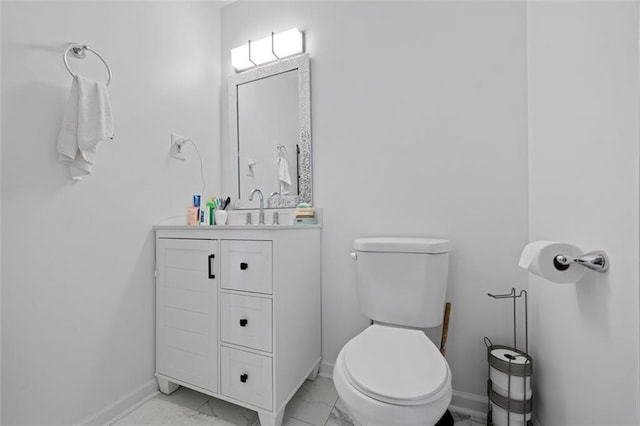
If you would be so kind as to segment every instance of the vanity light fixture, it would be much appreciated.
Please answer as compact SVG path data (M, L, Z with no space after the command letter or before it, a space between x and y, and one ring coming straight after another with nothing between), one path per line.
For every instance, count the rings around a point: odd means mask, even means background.
M253 67L271 62L304 52L303 32L296 28L294 28L277 34L272 32L270 36L264 38L253 42L250 39L247 44L238 47L231 50L231 62L236 72L239 72Z

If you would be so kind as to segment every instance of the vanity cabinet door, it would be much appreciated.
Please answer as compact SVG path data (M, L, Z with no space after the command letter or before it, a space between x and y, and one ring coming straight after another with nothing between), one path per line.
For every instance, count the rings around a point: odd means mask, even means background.
M268 298L234 294L220 292L220 337L221 341L269 352L272 352L272 300Z
M221 287L227 289L268 294L272 294L272 241L233 240L221 240L221 247L222 260L221 267Z
M217 240L168 239L159 238L157 248L157 373L180 380L211 391L217 392L217 264Z

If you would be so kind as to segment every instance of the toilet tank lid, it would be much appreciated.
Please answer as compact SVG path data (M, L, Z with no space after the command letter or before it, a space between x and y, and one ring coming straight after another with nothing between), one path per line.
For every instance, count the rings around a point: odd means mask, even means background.
M379 237L377 238L359 238L354 240L354 249L358 251L373 252L390 252L413 253L424 253L433 254L449 252L451 249L451 244L449 240L443 239L421 238L397 237Z

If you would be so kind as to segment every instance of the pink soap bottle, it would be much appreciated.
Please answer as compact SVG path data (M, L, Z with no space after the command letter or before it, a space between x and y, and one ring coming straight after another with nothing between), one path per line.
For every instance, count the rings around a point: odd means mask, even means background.
M190 206L188 210L187 223L188 225L193 226L198 225L199 215L199 208L194 206Z

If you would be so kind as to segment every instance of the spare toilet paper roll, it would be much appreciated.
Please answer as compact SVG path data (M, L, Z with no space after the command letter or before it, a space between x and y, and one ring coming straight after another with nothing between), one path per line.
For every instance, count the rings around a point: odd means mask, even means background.
M537 241L529 243L524 249L518 265L532 273L555 283L573 283L581 279L586 272L586 268L580 265L571 264L569 268L563 271L558 270L554 265L554 258L558 255L563 255L569 257L579 257L583 255L582 251L575 246L569 244L550 241Z

